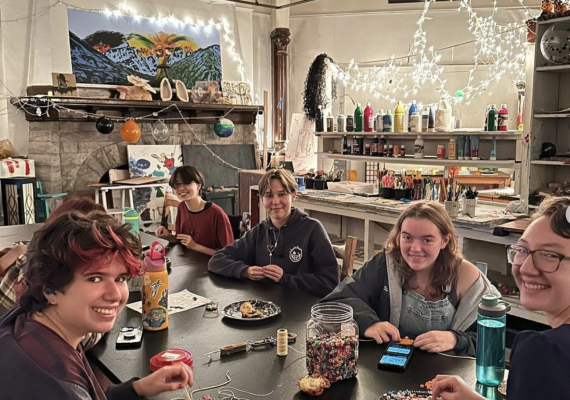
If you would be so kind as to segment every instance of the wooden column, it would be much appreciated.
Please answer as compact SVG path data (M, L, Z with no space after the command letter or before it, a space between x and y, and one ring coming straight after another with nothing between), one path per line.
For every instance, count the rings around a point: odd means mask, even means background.
M283 141L287 140L287 132L286 128L287 122L287 110L288 64L287 47L290 42L290 30L287 28L276 28L271 32L272 48L273 92L273 132L274 144L278 141ZM283 100L280 108L277 107L282 98Z

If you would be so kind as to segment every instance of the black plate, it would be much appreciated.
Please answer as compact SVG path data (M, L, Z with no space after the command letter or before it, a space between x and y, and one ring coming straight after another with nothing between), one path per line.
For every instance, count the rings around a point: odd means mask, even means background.
M431 391L413 390L395 390L384 394L377 400L398 399L397 394L397 392L402 392L403 394L414 395L423 395L428 397L425 397L431 399L432 392Z
M232 319L240 320L245 321L256 321L265 319L273 317L281 313L281 308L274 303L269 301L257 300L243 300L226 305L221 311L222 315ZM243 318L240 309L241 304L245 302L250 302L254 309L258 310L263 316L256 318Z

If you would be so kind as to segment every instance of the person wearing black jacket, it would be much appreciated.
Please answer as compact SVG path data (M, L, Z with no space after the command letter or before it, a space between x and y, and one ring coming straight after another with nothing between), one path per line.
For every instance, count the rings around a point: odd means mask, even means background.
M304 212L290 206L296 197L297 185L293 176L287 169L274 169L267 172L262 178L259 184L259 190L269 217L256 226L242 238L216 252L207 265L211 272L236 278L248 278L252 280L269 279L286 287L322 297L330 293L339 281L339 268L330 241L324 228L318 220L311 218Z
M346 279L328 296L321 302L341 302L351 306L361 335L375 339L379 343L398 340L405 335L415 340L413 346L432 352L440 352L454 349L456 353L474 356L476 347L476 328L477 306L484 294L489 293L499 294L497 290L476 267L459 256L452 223L440 204L425 201L412 204L402 212L388 238L385 251L376 255L350 277Z
M570 199L566 197L552 197L544 200L532 217L533 221L526 229L517 245L511 245L507 252L508 260L512 265L512 272L520 292L520 302L526 309L544 312L552 329L539 332L535 331L523 331L518 333L513 342L510 355L510 368L507 385L507 400L523 400L568 399L570 391L570 381L567 377L570 365L570 276ZM433 399L454 400L485 400L475 392L460 377L440 375L435 378L433 389Z

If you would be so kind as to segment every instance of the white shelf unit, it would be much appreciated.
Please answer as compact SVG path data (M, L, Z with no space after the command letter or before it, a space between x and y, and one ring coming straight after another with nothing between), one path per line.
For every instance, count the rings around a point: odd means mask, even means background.
M557 166L563 166L570 167L570 159L568 163L567 163L560 161L537 160L536 160L532 160L531 163L533 165L538 165Z
M522 131L471 131L467 132L461 131L452 131L448 132L407 133L387 132L315 132L315 136L328 139L341 137L345 135L350 136L355 136L355 135L367 137L384 136L388 138L392 137L413 140L420 134L423 140L446 139L456 138L460 136L476 135L480 137L480 140L490 140L494 137L498 140L515 140L520 139L522 135Z
M543 143L550 142L556 146L558 154L567 153L570 149L570 112L548 113L543 110L562 110L570 108L570 93L567 89L570 84L570 65L551 65L543 56L539 44L546 30L555 23L566 21L570 21L570 17L563 17L538 22L534 60L534 68L532 88L532 105L533 115L529 146L529 194L534 194L540 188L547 187L549 182L570 181L570 165L560 161L539 160Z
M499 160L495 161L483 160L458 160L440 159L433 157L419 159L410 156L402 157L384 157L357 155L345 155L334 153L319 152L316 154L325 159L334 159L350 161L369 162L375 162L389 164L425 165L446 166L471 166L495 168L499 168L520 169L521 163L513 160Z
M570 113L550 113L546 114L540 113L535 113L533 118L540 119L557 119L570 118Z

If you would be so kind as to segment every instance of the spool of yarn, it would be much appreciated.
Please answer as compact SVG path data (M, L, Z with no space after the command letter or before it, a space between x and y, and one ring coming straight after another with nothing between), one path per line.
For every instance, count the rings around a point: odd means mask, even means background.
M288 333L287 329L278 329L277 334L277 355L280 356L284 356L288 355Z

